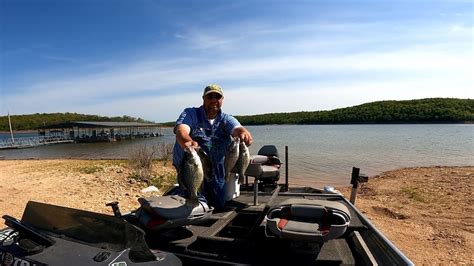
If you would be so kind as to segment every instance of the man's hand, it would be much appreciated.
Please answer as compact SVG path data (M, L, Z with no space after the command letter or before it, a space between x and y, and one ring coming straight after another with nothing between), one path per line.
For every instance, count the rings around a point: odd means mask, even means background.
M190 132L190 128L189 126L184 124L180 124L175 128L176 138L176 139L180 146L184 149L187 147L191 147L195 148L199 147L199 144L191 138L189 134Z
M237 137L240 138L241 141L246 142L244 143L248 146L252 145L253 139L250 133L246 128L242 127L238 127L233 130L232 135L233 137Z
M188 140L190 141L186 141L184 144L185 147L190 147L195 148L195 149L199 147L199 145L196 141L192 140Z

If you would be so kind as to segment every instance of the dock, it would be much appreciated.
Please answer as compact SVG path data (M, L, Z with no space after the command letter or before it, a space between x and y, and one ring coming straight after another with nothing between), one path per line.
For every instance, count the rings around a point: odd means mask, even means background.
M16 149L36 147L38 146L54 144L69 143L75 142L72 138L64 136L36 136L38 137L16 138L13 140L9 139L0 140L0 149Z
M6 139L0 139L0 150L5 149L13 149L28 148L51 144L72 143L83 143L106 142L110 142L140 138L158 137L163 135L161 132L161 126L157 124L153 123L123 122L107 122L85 121L73 121L58 124L43 126L38 128L38 136L30 137L14 138L12 132L12 138Z
M40 135L49 136L66 136L78 143L103 142L110 142L130 139L154 137L162 136L161 131L161 126L157 124L153 123L123 122L107 122L85 121L73 121L57 124L44 126L39 128Z

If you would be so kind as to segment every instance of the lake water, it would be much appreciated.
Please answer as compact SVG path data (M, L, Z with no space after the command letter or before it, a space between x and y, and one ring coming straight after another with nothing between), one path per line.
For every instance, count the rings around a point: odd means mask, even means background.
M370 176L378 174L384 171L413 166L474 166L474 125L455 124L429 125L294 125L248 126L254 137L254 143L250 148L251 154L257 154L259 148L267 144L276 145L279 150L281 159L284 160L285 145L289 148L288 165L289 169L290 183L302 185L321 186L329 184L336 185L349 185L351 172L353 166L361 168L361 172ZM62 144L15 150L0 150L0 155L7 159L44 158L80 158L85 159L108 158L128 158L132 151L143 145L151 146L160 143L174 143L174 136L171 129L165 129L163 137L140 139L110 143L72 144ZM0 134L0 138L8 138L9 134ZM285 172L283 166L282 183Z

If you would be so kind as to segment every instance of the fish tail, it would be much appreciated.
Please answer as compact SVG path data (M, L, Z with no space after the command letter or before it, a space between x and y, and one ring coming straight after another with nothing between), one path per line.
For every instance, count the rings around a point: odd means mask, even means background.
M244 180L244 176L245 177L243 174L239 174L239 184L243 184Z
M197 196L193 195L186 201L189 205L194 206L200 205L199 204L199 200Z

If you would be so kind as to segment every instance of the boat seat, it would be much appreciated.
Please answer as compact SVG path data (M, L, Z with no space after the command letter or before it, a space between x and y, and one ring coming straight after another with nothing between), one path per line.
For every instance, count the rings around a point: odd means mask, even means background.
M280 171L280 170L278 167L269 165L262 165L262 171L263 171L260 177L261 178L274 178L278 176Z
M258 155L264 155L270 157L279 157L279 153L275 145L265 145L261 147L263 148L259 148Z
M176 195L169 195L165 196L157 197L139 198L138 200L141 206L137 212L137 216L141 225L150 230L158 230L172 228L199 223L210 218L213 210L206 202L199 201L197 202L192 202L182 196Z
M348 208L343 204L338 202L322 200L300 199L289 199L270 209L265 218L265 232L268 237L273 237L298 241L309 242L323 242L340 237L345 233L350 221L350 214Z
M265 145L259 150L258 155L251 156L249 165L261 165L261 169L258 169L258 171L255 171L256 167L249 167L246 172L246 175L251 176L258 178L261 182L266 183L273 183L278 181L280 174L280 168L282 163L278 157L278 152L275 146L271 145Z
M274 164L270 162L270 158L266 156L262 155L255 155L250 157L250 164L260 164L262 169L262 173L257 177L259 178L273 178L279 175L280 169L280 164ZM254 172L246 172L247 175L253 176Z

